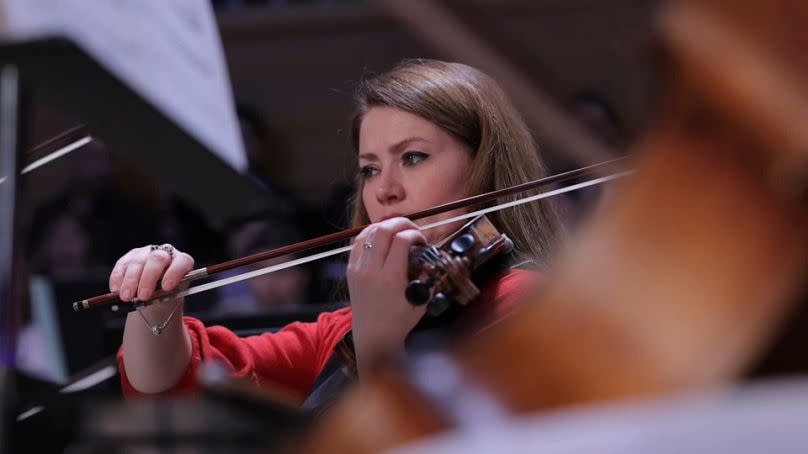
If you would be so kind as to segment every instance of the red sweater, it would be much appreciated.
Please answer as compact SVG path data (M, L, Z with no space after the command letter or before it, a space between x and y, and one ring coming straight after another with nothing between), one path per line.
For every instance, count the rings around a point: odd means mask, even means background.
M296 394L302 398L307 395L342 337L351 327L351 308L347 307L339 310L320 314L315 322L307 323L295 322L276 332L241 338L226 328L219 326L206 327L197 319L188 316L183 319L190 336L192 347L191 361L181 380L166 393L187 393L197 389L196 372L202 360L217 360L227 366L235 377L246 378L259 385L264 384L279 386ZM538 276L535 272L515 269L503 273L487 282L478 298L463 311L458 323L460 328L466 332L476 333L504 317L527 290L538 281ZM128 396L141 395L128 381L123 361L123 347L118 352L117 358L124 394Z

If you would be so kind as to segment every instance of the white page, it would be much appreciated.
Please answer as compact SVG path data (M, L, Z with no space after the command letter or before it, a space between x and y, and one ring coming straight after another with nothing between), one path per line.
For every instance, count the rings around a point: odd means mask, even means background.
M218 32L209 0L1 0L0 5L0 32L6 40L32 39L56 35L65 37L75 42L98 62L231 166L239 171L246 169L247 163L233 105L231 88Z

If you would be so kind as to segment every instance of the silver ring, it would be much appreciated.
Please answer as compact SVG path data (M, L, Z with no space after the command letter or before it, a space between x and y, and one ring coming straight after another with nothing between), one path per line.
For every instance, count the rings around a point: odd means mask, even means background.
M373 246L372 242L366 241L363 246L365 250L371 249Z
M158 245L150 245L150 252L157 251L155 250L160 250L164 251L168 253L170 259L173 259L174 252L174 248L171 244L165 243L166 244Z

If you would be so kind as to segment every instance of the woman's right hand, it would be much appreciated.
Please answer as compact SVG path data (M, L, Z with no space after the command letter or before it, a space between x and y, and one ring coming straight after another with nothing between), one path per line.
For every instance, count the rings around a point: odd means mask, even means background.
M159 282L160 288L166 291L171 291L177 288L184 276L193 269L194 259L188 254L175 249L170 253L162 249L154 249L150 245L138 248L132 249L117 261L109 277L109 287L111 292L118 292L121 301L129 301L136 299L143 301L149 300L157 288Z
M139 318L134 312L128 314L123 336L123 364L129 382L135 390L145 393L156 393L166 391L178 383L188 366L192 353L192 346L189 335L182 322L182 308L179 302L175 304L154 304L144 309ZM126 302L135 299L146 301L152 298L159 283L162 290L173 291L180 285L185 274L192 270L195 261L190 255L169 247L164 249L146 246L131 250L118 260L110 275L109 282L110 291L119 292L119 299ZM162 329L158 336L154 334L153 328L145 325L162 323ZM147 318L152 321L143 324ZM176 310L178 315L172 318Z

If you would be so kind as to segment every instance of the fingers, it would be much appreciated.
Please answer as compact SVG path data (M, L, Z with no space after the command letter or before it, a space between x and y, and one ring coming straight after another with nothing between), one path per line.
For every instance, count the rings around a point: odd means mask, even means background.
M381 243L376 239L378 226L372 225L366 228L357 236L355 240L349 256L348 264L349 270L353 267L366 267L369 259L372 253L371 250L374 247L381 251Z
M387 258L389 248L394 236L399 232L406 230L418 230L418 226L414 222L402 217L389 219L372 225L363 230L357 237L352 248L349 259L349 265L366 267L381 266Z
M409 229L398 232L393 236L384 266L388 266L394 268L406 269L408 265L408 257L410 249L413 245L427 245L427 240L420 230Z
M168 252L161 250L150 251L146 258L138 284L137 299L144 301L151 298L158 283L164 272L172 261L171 257Z
M119 292L119 296L122 301L129 301L134 298L141 300L148 300L152 298L159 282L164 290L170 291L176 288L185 274L192 270L195 261L191 256L175 249L173 255L162 249L153 250L150 246L133 249L118 260L110 275L109 282L110 291Z
M109 277L109 288L111 292L119 292L124 276L128 262L132 255L135 254L138 249L132 249L117 261Z
M140 279L144 263L141 261L133 261L126 266L126 268L122 284L120 290L120 299L123 301L128 301L136 296Z
M185 275L193 269L194 263L193 257L186 253L175 251L174 257L163 276L161 287L167 291L171 291L175 289Z

